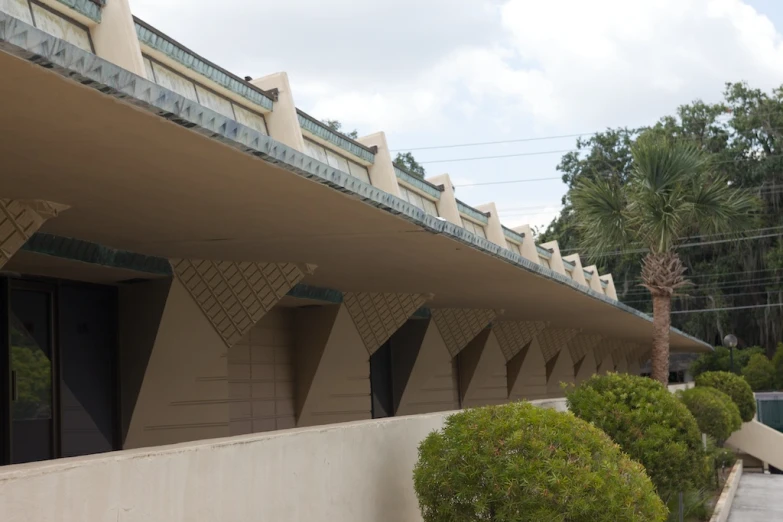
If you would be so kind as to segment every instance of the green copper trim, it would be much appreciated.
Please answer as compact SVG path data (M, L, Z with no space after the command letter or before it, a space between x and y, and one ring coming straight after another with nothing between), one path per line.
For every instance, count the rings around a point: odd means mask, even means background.
M175 61L222 86L227 89L268 110L273 111L273 100L261 90L252 86L240 78L197 55L144 22L134 17L136 31L140 42L164 54Z
M487 214L480 211L476 209L457 199L457 206L460 213L468 216L472 219L479 222L484 224L488 224L488 218Z
M418 309L412 314L411 318L420 319L428 319L431 317L432 313L430 309L426 307L422 307Z
M521 245L524 241L524 235L518 233L502 225L503 232L505 237Z
M443 190L443 188L435 185L411 173L395 164L394 167L395 173L397 178L414 187L430 195L439 201Z
M552 252L538 245L536 245L538 256L548 260L552 259Z
M101 7L105 5L106 0L98 0L97 2L94 0L58 0L59 2L96 22L101 23Z
M345 151L357 157L365 160L371 163L375 162L375 155L366 147L344 135L331 129L321 122L298 109L297 110L298 120L301 128L306 130L316 136L335 145Z
M573 262L563 259L564 268L568 271L571 272L575 269L575 262Z
M505 248L473 234L463 228L431 215L403 200L282 144L256 130L252 129L96 56L0 11L0 51L20 58L90 89L95 90L220 143L301 177L323 185L412 223L428 233L441 235L490 256L585 295L647 322L652 323L651 317L612 298L577 283L571 279ZM710 345L676 329L670 330L706 349L713 349Z
M153 274L167 276L172 275L171 265L167 259L115 249L95 243L72 238L42 233L36 233L23 245L22 250L29 252L81 262L99 265L107 267L124 269Z
M339 304L343 302L343 293L339 291L331 289L312 286L304 284L296 284L287 294L287 296L297 298L322 301L335 304Z

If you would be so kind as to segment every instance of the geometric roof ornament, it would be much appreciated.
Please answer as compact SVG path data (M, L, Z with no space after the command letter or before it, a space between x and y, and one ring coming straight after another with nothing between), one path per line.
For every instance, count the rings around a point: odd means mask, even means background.
M506 360L509 361L521 351L540 332L546 328L548 323L541 321L498 321L493 326L493 330Z
M453 358L498 316L498 311L491 309L469 309L447 308L432 309L432 317L450 354Z
M57 216L60 212L68 208L68 206L43 200L13 200L0 198L0 270L27 241L47 220Z
M170 259L175 274L228 347L233 346L305 276L305 272L311 273L312 266L301 267L292 263L268 263L221 261L186 259Z
M345 292L343 297L343 301L370 356L376 351L432 296L419 294L390 293Z

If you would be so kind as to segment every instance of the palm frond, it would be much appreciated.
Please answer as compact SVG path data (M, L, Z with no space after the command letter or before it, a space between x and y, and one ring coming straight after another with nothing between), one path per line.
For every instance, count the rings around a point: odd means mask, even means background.
M571 200L578 219L578 225L583 232L583 251L589 257L593 257L599 252L614 249L625 244L634 239L632 231L628 227L626 211L626 200L623 189L620 185L613 181L599 178L594 180L586 179L581 181L572 189Z
M721 176L701 176L694 179L692 188L688 193L687 201L688 207L688 219L700 234L730 233L750 228L756 219L756 215L760 207L760 200L748 190L731 187L727 180Z

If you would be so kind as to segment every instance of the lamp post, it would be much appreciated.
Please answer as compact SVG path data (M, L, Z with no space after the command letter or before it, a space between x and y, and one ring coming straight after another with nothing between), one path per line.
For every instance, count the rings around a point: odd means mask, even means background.
M738 341L735 335L729 334L724 337L723 341L723 345L728 348L729 348L730 352L730 368L732 373L735 373L734 366L733 350L737 345Z

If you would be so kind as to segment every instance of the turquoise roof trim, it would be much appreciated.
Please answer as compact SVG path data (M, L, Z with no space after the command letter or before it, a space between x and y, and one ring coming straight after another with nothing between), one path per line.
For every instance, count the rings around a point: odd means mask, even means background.
M505 237L521 245L524 241L524 236L502 225L503 232Z
M484 213L472 207L457 199L456 201L457 203L458 211L474 220L484 224L488 224L488 216Z
M536 245L537 251L539 256L548 260L552 258L552 252L538 245Z
M301 128L355 156L371 163L375 162L375 155L366 147L357 143L341 133L335 131L316 119L297 109L299 123Z
M343 302L343 293L337 290L319 287L303 284L296 284L287 294L287 296L297 298L314 300L326 302L334 304L338 304Z
M42 233L36 233L23 245L22 250L34 253L113 268L118 268L164 276L172 276L172 271L169 261L164 258L152 256L121 250L82 240Z
M568 271L573 271L575 268L575 262L573 262L563 259L564 268Z
M100 4L92 0L58 0L59 2L96 22L101 23L101 6L105 5L105 0L99 0Z
M401 168L395 164L394 167L395 173L397 178L414 187L430 195L434 198L439 201L441 196L441 193L444 189L414 175Z
M252 86L238 77L200 57L175 41L169 38L144 22L134 17L136 31L140 42L164 54L173 60L231 91L243 97L249 101L270 111L273 111L273 100L261 90Z
M529 260L518 254L471 233L461 227L435 217L401 199L376 188L369 184L320 162L269 137L124 69L0 11L0 50L37 65L70 80L148 112L243 153L340 192L347 196L399 217L420 227L428 233L442 235L476 250L583 294L638 318L651 323L651 317L600 292L596 292L551 269ZM713 349L710 345L673 327L671 331L691 340L706 349Z

